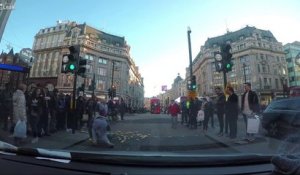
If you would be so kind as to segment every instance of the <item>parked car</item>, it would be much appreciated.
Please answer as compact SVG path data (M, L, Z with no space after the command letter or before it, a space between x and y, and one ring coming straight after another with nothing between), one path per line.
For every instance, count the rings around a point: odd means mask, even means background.
M273 101L263 112L262 115L262 127L267 130L268 135L272 137L284 137L290 134L300 131L300 97L293 97L295 98L290 98L278 100Z

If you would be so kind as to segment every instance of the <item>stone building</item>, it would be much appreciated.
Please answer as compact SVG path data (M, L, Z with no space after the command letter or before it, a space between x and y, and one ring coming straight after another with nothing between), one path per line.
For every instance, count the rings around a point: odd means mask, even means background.
M197 85L197 89L199 96L214 96L214 87L218 86L223 87L223 73L216 72L215 64L214 53L220 51L220 46L225 43L229 43L233 49L231 49L232 55L233 67L231 72L227 73L227 81L232 84L238 95L240 95L244 92L243 85L244 82L250 82L252 85L252 89L256 91L260 98L260 102L263 104L268 104L271 100L272 93L278 96L281 96L284 85L287 84L287 66L285 58L285 54L283 50L282 43L278 42L270 31L258 29L254 27L246 26L246 27L234 32L228 32L224 35L211 38L208 38L201 50L193 61L193 73L196 77Z
M112 85L116 87L117 97L122 97L129 106L135 108L143 107L144 101L144 88L143 79L136 64L130 54L130 47L127 43L124 37L122 37L106 33L84 23L82 24L77 24L76 22L62 21L58 21L56 26L44 28L42 29L36 34L33 46L33 50L35 59L30 75L31 79L31 83L38 83L44 86L50 85L66 93L71 93L73 86L73 74L68 73L68 74L61 73L62 56L69 53L68 47L74 45L80 45L80 57L81 57L87 60L87 70L84 77L79 77L77 83L77 87L84 85L86 93L88 97L92 93L91 88L92 80L95 73L96 86L95 93L99 98L108 98L108 90Z

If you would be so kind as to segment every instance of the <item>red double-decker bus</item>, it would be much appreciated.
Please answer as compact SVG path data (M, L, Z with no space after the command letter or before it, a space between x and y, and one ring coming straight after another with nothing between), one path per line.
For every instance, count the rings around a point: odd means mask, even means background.
M158 98L151 98L150 101L150 108L151 114L160 114L161 110L160 101Z

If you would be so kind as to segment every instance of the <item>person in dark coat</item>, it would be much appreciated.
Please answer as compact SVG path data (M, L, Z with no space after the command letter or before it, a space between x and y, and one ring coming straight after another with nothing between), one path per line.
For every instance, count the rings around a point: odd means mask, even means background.
M238 111L238 96L234 93L234 89L231 87L227 87L227 89L226 90L229 95L228 99L225 104L225 114L228 120L229 126L229 136L231 139L235 139L237 136L237 129Z
M126 109L126 105L122 97L119 105L119 113L120 111L121 120L124 120L124 116Z
M94 94L87 102L86 108L88 116L88 121L87 123L88 131L90 139L92 138L92 129L93 119L96 114L97 102L97 98Z
M185 124L184 123L188 124L188 110L186 102L186 99L183 99L180 104L181 106L181 114L182 112L181 120L181 124Z
M29 120L32 132L32 136L35 138L32 141L32 143L36 143L38 141L38 137L41 137L41 134L39 126L40 121L43 114L44 97L43 97L41 88L36 88L33 93L30 99L29 110Z
M82 129L83 125L83 120L82 122L84 111L85 111L85 107L86 103L84 98L83 96L79 96L76 101L76 116L77 114L75 121L76 119L75 129L80 129L78 130Z
M211 101L209 97L207 97L203 99L202 109L204 112L204 118L203 127L203 131L206 132L208 128L208 123L210 119L213 120L213 106Z
M12 118L13 101L12 103L13 91L11 89L9 84L7 83L5 84L5 88L0 94L0 101L1 105L0 112L0 120L1 120L0 124L4 123L3 124L3 130L7 131L8 129L9 121L9 117ZM11 132L13 132L13 126L11 129Z
M197 116L199 108L199 106L198 106L196 101L193 99L191 99L190 102L189 114L190 116L190 128L193 129L197 129Z
M58 108L57 110L58 98L58 90L56 89L54 89L52 93L50 93L49 109L50 117L51 115L49 129L50 133L56 131L57 116L57 112Z
M60 92L58 96L57 103L57 110L56 121L57 119L56 128L57 130L61 130L66 129L66 111L68 103L67 102L67 96L66 98L62 92Z
M216 87L215 90L215 91L218 96L217 95L216 106L215 104L216 108L216 112L218 117L220 129L219 136L223 136L224 122L224 112L225 100L225 96L220 87Z

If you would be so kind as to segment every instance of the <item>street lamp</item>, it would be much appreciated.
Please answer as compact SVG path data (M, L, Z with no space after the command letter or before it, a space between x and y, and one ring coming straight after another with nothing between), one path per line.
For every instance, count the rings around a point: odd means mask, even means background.
M192 70L192 56L191 45L191 41L190 36L191 30L189 26L187 30L188 41L189 57L190 74L189 79L191 82L192 83L192 79L193 75ZM191 98L195 98L196 97L196 93L195 89L188 89L189 91L189 95L187 95ZM196 84L195 80L194 83L195 84ZM190 85L192 86L192 84Z
M244 83L246 83L246 66L245 62L243 62L243 66L244 78Z
M281 80L283 93L283 97L287 97L285 96L288 91L287 87L288 89L285 77L286 73L285 69L283 67L280 71L281 76Z

